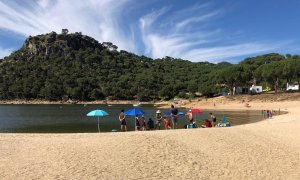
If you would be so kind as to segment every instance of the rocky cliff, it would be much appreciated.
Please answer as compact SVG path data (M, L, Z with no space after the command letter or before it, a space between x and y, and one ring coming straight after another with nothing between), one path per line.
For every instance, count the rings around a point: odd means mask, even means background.
M36 36L32 37L31 36L27 39L25 41L22 48L23 51L27 52L32 55L36 55L43 54L48 55L52 53L61 53L72 50L87 49L85 48L97 49L95 48L103 49L104 47L103 45L96 40L88 36L82 35L82 34L78 32L69 34L67 32L63 32L60 34L55 33L57 32L52 32L50 33Z

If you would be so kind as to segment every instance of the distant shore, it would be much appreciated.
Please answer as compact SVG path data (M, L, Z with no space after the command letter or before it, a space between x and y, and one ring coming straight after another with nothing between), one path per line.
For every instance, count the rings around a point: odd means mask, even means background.
M75 100L63 101L56 101L38 100L26 100L20 99L18 100L0 100L0 104L133 104L137 103L137 101L123 100L115 100L107 101L103 100L89 101L79 101ZM154 102L142 102L142 104L154 104Z
M226 109L230 110L251 109L255 110L270 109L270 106L266 104L276 103L285 104L284 102L296 101L300 101L300 93L280 93L278 94L263 94L251 96L252 95L247 95L225 96L227 97L221 96L212 98L208 98L202 97L191 100L187 100L181 99L182 100L177 100L175 104L173 100L167 101L154 101L142 102L135 100L113 100L105 101L107 100L85 101L70 100L64 101L49 101L37 99L35 100L26 100L22 99L14 100L0 100L0 105L13 104L132 104L132 105L137 103L146 104L154 104L155 107L164 108L170 108L170 105L173 104L179 108L190 108L213 109ZM287 108L281 105L275 108L275 110L283 110Z

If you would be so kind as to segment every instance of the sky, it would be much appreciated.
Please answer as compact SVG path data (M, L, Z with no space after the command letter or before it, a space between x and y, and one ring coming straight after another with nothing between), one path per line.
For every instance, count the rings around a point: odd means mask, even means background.
M300 40L300 25L299 21L300 15L300 0L294 0L186 0L79 0L0 0L0 59L21 47L27 37L54 31L60 33L62 28L66 28L71 32L81 32L94 38L100 42L111 42L118 46L120 50L124 50L153 58L161 58L168 56L189 60L194 62L207 61L214 63L225 61L237 63L245 58L273 52L284 54L299 54Z

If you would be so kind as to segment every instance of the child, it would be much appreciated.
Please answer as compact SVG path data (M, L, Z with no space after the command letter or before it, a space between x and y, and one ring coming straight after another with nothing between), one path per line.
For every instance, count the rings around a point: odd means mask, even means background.
M163 118L160 110L159 109L156 113L156 125L155 129L157 129L157 127L160 131L161 123Z
M201 126L204 128L211 128L212 127L212 123L207 119L205 120L205 124Z
M170 125L170 120L166 117L168 116L164 116L165 129L170 129L171 128Z

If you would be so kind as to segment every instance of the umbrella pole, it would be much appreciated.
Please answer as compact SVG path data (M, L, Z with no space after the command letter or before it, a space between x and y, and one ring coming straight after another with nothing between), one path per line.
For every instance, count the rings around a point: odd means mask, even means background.
M98 131L100 134L99 122L99 116L98 119Z
M136 122L135 118L134 118L135 130L136 131L137 131Z

